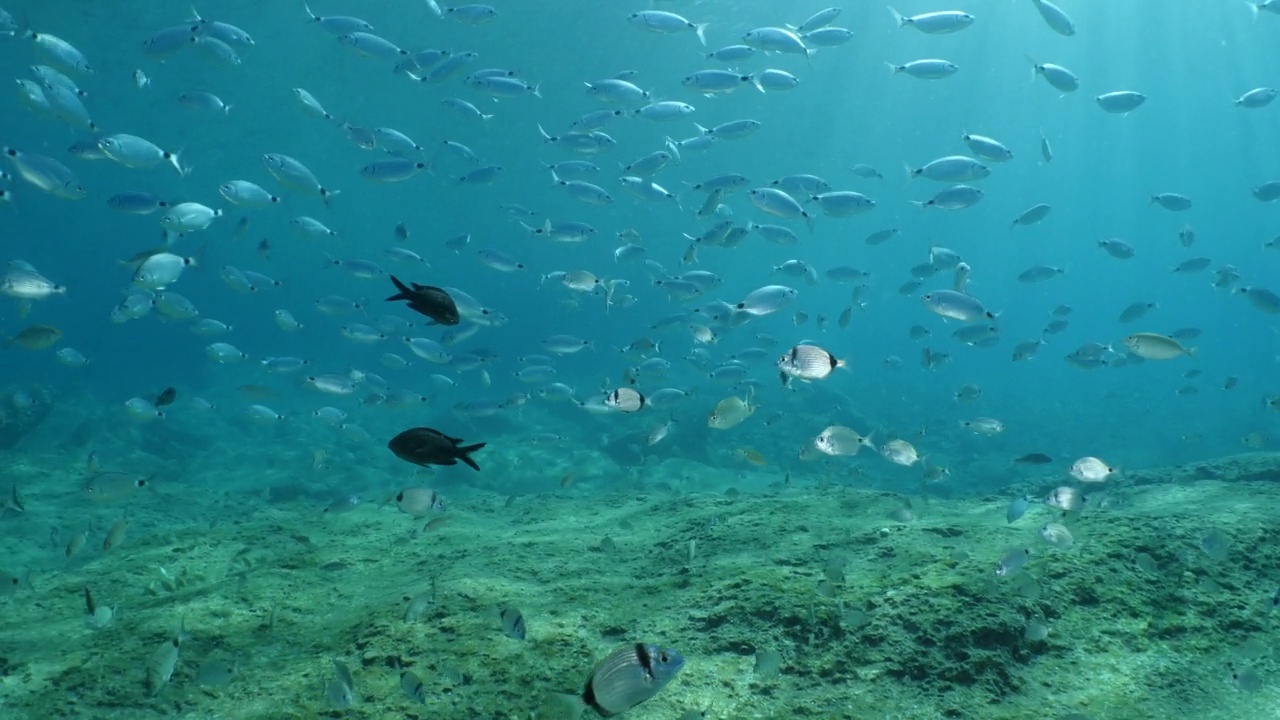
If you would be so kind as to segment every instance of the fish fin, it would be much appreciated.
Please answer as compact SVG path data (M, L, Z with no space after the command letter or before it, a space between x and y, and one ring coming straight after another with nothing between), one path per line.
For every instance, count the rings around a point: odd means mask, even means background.
M457 448L461 455L457 458L478 472L481 467L470 457L470 453L477 451L485 447L487 443L483 442L467 446L461 446Z
M577 720L588 706L580 695L569 693L554 693L544 701L543 706L540 710L539 717L545 717L549 720Z
M387 301L409 300L410 289L403 284L400 280L393 275L389 276L399 293L388 298Z

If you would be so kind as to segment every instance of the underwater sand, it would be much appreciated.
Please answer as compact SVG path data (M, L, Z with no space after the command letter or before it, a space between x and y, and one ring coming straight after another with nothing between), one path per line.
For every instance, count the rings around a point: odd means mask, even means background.
M1039 528L1060 514L1038 503L1013 526L1005 523L1007 500L1021 489L1041 497L1059 478L1030 482L1002 497L949 500L904 497L840 484L791 483L766 469L737 474L675 459L627 475L598 455L580 450L573 484L558 490L559 468L547 468L548 492L513 497L454 486L446 524L430 529L375 497L345 514L325 513L315 497L221 491L214 473L156 487L121 506L90 508L76 494L77 476L60 456L27 456L6 473L23 491L28 513L0 520L7 546L25 549L5 566L34 566L33 586L1 598L0 718L529 718L551 693L577 689L595 660L623 642L650 641L676 648L688 658L684 671L662 692L626 717L677 718L687 711L709 709L709 718L1264 718L1280 709L1271 609L1280 534L1280 457L1263 453L1133 474L1094 493L1084 514L1067 521L1075 547L1059 551L1038 538ZM182 621L188 634L174 678L154 697L145 688L145 661ZM99 518L86 549L68 564L47 539L50 525L90 516ZM322 690L335 658L353 669L357 702L349 709L330 708ZM306 457L275 458L297 468L254 472L260 488L317 478ZM195 669L209 657L238 661L238 672L225 687L200 688ZM105 629L88 629L81 590L88 584L100 604L117 605L117 619ZM504 636L492 609L510 605L524 611L529 637L523 642ZM1020 576L998 578L992 570L1007 549L1029 547L1034 555ZM507 454L496 448L485 457L486 476L520 460L534 466L552 450ZM400 690L396 664L413 669L427 685L427 703L418 705ZM124 544L106 555L99 549L107 526L127 511L132 524ZM1199 545L1214 528L1230 538L1226 556L1215 562ZM403 618L409 598L432 589L435 601L416 623ZM845 583L819 589L825 565L844 562ZM779 672L757 677L756 654L779 652ZM1028 618L1042 619L1051 630L1041 642L1022 638ZM1261 689L1239 691L1231 675L1246 670L1259 674ZM1155 560L1154 573L1137 568L1140 552ZM180 504L193 491L199 510Z

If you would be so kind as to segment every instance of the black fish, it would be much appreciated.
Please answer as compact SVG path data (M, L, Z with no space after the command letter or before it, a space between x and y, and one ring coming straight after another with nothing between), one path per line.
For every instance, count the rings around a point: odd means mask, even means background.
M388 447L396 456L408 462L422 466L435 465L454 465L460 460L476 470L480 470L479 466L468 455L486 446L484 442L465 446L461 446L462 439L448 436L434 429L422 427L409 429L399 434L389 442Z
M1015 463L1038 465L1049 464L1053 462L1053 458L1043 453L1031 453L1026 455L1019 457L1014 460Z
M173 387L166 387L156 398L153 404L156 407L162 407L172 404L176 398L177 390Z
M441 288L410 283L412 287L408 287L393 275L389 277L399 291L396 295L386 298L387 301L407 300L409 308L432 319L439 324L452 326L459 323L460 316L454 300Z

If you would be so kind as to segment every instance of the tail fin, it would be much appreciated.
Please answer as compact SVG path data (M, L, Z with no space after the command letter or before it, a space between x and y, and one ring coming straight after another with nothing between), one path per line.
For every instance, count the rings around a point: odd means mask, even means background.
M485 447L488 443L482 442L466 446L461 446L456 449L461 453L459 459L478 472L481 467L470 457L470 453L477 451Z
M410 300L410 296L411 290L407 287L397 278L393 275L389 276L389 277L399 292L397 294L387 298L387 301Z

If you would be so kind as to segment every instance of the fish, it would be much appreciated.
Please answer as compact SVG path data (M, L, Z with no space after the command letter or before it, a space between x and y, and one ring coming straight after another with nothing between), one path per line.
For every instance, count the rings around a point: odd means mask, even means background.
M1074 545L1074 540L1070 531L1065 525L1056 522L1052 522L1043 526L1040 530L1040 536L1049 544L1060 549L1069 549Z
M831 456L849 456L856 455L864 446L876 450L869 435L865 437L850 428L832 425L826 428L814 439L813 445L818 451Z
M1086 456L1075 461L1069 470L1069 474L1079 481L1089 483L1102 482L1119 471L1096 457Z
M147 673L146 678L149 691L153 696L158 694L169 682L179 662L180 638L176 636L161 644L152 654L146 666Z
M333 659L334 675L325 682L323 687L326 698L333 707L341 709L348 708L355 704L354 687L354 680L350 671L342 661Z
M619 647L600 660L589 674L580 693L561 697L573 708L575 717L584 709L590 708L603 717L612 717L632 709L655 696L678 675L685 663L685 658L675 650L650 643L635 643Z
M921 460L919 453L912 444L902 439L895 439L885 443L879 450L880 454L892 463L906 467L913 465Z
M504 634L514 639L521 640L526 639L526 630L525 621L523 616L519 609L512 607L507 607L500 610L498 614L500 624Z
M1007 523L1011 524L1015 522L1025 514L1029 507L1029 497L1021 496L1012 501L1006 511L1006 519Z
M1036 465L1050 464L1054 461L1052 457L1046 454L1040 453L1030 453L1018 457L1013 460L1014 463Z
M603 403L608 407L623 413L637 412L645 406L646 402L645 396L634 388L620 387L607 394Z
M1148 360L1169 360L1185 356L1189 357L1194 356L1197 348L1187 348L1173 338L1154 333L1135 333L1124 338L1123 343L1131 353Z
M437 324L449 326L457 325L460 321L459 310L453 298L442 288L411 283L408 287L393 275L389 275L391 280L399 292L385 299L390 302L405 300L409 308L431 319Z
M753 414L758 407L752 402L753 393L749 391L747 397L743 398L732 396L725 398L718 402L708 417L707 423L710 428L722 430L726 430L737 426Z
M995 574L1000 577L1011 577L1019 572L1029 561L1031 557L1031 551L1028 549L1019 549L1010 551L1004 555L998 563L995 569Z
M199 686L213 688L227 686L239 672L238 662L230 661L219 658L210 658L201 663L196 672L196 681Z
M425 704L427 700L427 688L417 674L410 670L401 670L400 677L400 685L407 697L417 702Z
M0 516L6 512L25 513L25 508L18 491L17 484L11 485L11 491L8 497L6 497L0 507Z
M805 382L826 379L837 369L846 366L845 361L839 359L823 348L813 345L800 344L793 347L776 362L785 385L788 378L795 378Z
M116 503L130 498L139 490L150 487L152 476L143 477L119 472L96 472L86 480L83 489L85 496L95 503Z
M169 405L173 403L177 396L177 390L173 387L168 387L157 395L152 404L156 407L161 407Z
M437 465L454 465L460 460L476 471L481 469L469 455L483 448L488 444L484 442L461 446L462 439L451 437L430 427L418 427L406 430L395 436L388 444L389 449L400 459L420 466Z
M1088 499L1075 488L1068 486L1059 486L1049 493L1044 500L1046 505L1068 512L1080 510Z
M444 498L435 491L424 487L414 487L402 490L396 494L394 499L399 510L415 518L423 517L436 512L444 512L447 508L447 504Z
M60 329L49 325L37 324L23 329L13 336L6 338L3 343L4 347L14 346L33 351L45 350L57 343L62 338L63 333Z

